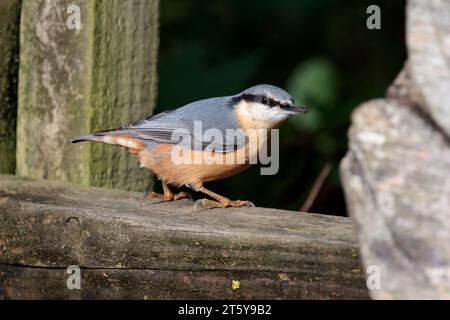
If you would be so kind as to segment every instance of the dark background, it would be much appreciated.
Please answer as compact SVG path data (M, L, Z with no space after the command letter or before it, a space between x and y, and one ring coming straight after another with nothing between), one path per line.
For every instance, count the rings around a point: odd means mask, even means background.
M347 134L352 110L363 101L384 96L385 91L400 70L406 58L404 26L405 22L405 1L279 0L240 1L236 0L210 0L206 1L164 0L161 4L161 37L159 75L159 95L157 112L178 107L198 99L235 94L250 86L261 83L269 83L286 89L293 95L297 104L307 106L311 111L305 115L294 117L280 130L280 170L276 176L261 176L258 166L234 177L209 184L210 189L233 199L249 200L260 206L299 210L318 175L326 163L332 163L332 169L310 211L327 214L347 215L338 171L339 161L345 154L347 147ZM375 3L381 7L381 30L366 29L367 7Z

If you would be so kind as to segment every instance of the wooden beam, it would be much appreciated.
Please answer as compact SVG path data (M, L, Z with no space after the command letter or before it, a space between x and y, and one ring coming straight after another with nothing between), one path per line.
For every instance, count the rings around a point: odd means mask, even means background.
M17 98L18 67L19 45L20 0L2 0L0 3L0 67L0 173L15 173L15 152L16 130Z
M121 298L154 299L179 298L312 299L368 298L368 294L359 261L357 242L350 222L347 218L263 208L215 209L194 212L192 200L163 203L145 201L142 207L138 204L142 194L109 189L89 188L51 181L33 181L12 176L0 176L0 289L0 298ZM81 290L69 290L66 286L67 275L66 268L70 265L78 265L81 269ZM232 280L239 281L241 287L232 289Z
M150 173L139 168L137 161L121 150L103 145L86 144L74 146L67 142L69 138L103 129L118 127L137 119L151 114L156 96L156 75L158 38L159 0L137 0L133 1L111 0L66 0L44 1L24 0L22 6L18 130L17 128L17 174L27 177L66 180L87 185L104 186L132 190L146 190L151 182ZM81 22L79 29L72 29L71 19L78 11ZM69 6L76 6L79 11L68 10Z

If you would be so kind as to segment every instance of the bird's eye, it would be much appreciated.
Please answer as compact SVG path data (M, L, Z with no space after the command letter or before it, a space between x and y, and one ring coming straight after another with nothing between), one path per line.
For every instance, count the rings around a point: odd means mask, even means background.
M267 96L266 98L264 95L261 99L261 103L263 104L267 104L268 102Z

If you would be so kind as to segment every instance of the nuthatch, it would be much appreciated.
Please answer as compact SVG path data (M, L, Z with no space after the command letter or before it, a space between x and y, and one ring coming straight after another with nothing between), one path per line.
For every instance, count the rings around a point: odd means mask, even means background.
M174 195L167 185L172 185L177 187L186 186L194 190L210 196L217 201L203 199L201 204L207 204L218 207L237 207L253 205L250 201L233 201L209 190L204 187L204 183L229 177L245 170L251 165L248 160L262 144L258 143L256 148L249 148L249 135L252 130L263 130L267 131L278 127L292 115L308 112L304 108L295 106L293 99L287 92L282 89L272 85L262 84L250 88L236 95L211 98L194 102L174 110L162 113L142 119L121 128L102 131L86 136L82 136L71 140L72 143L87 141L94 141L121 146L139 158L142 166L148 168L156 174L162 182L164 194L150 193L150 198L159 198L165 201L171 201L191 196L183 192ZM240 151L245 149L245 161L237 163L211 162L178 163L173 159L174 148L180 145L194 157L199 156L203 159L215 155L232 157ZM215 129L222 133L223 140L200 137L194 131L196 122L200 122L204 130ZM173 138L180 132L188 135L188 143L180 142L179 138ZM230 129L240 133L233 135L226 134Z

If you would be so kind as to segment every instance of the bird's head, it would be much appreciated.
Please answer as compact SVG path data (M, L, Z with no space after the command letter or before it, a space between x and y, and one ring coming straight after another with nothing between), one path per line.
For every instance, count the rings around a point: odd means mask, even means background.
M245 129L251 128L258 129L265 129L276 128L293 115L307 112L307 109L295 105L293 99L288 92L278 87L266 84L262 84L247 89L237 95L232 97L232 105L235 109L236 114L241 126Z

